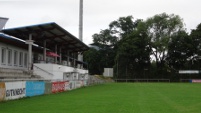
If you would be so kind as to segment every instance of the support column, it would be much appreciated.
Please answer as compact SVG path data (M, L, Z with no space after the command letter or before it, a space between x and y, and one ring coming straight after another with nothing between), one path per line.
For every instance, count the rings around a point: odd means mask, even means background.
M45 63L46 61L46 41L45 39L44 44L43 55L43 59Z
M55 45L55 52L57 55L57 45ZM57 57L55 57L55 62L57 65Z
M69 51L67 51L67 63L69 67L70 65L69 66L70 60L69 56L70 58Z
M29 56L28 61L28 70L31 70L32 66L32 46L33 42L32 38L32 34L29 34L28 47L28 51L29 55L27 56Z
M83 55L80 53L78 53L78 60L82 62L83 62ZM83 64L78 64L78 68L82 69L83 68Z
M77 54L73 53L74 58L73 59L74 66L76 69L76 57L75 59L76 55Z
M60 46L59 50L60 56L60 60L59 58L60 62L59 60L60 64L62 64L62 53L61 52L62 48Z

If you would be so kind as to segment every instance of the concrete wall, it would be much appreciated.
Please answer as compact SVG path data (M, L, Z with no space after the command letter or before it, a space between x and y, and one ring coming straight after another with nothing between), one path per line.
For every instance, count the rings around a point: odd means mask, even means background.
M0 82L0 101L8 100L12 100L26 97L30 97L39 95L57 93L61 92L68 91L90 85L103 83L103 81L93 77L89 77L89 79L81 80L62 81L30 81L6 82Z
M55 93L62 92L76 88L72 87L69 89L70 88L65 88L68 87L68 81L59 81L55 82L35 81L20 81L18 82L1 82L0 85L0 101L7 100L12 100L21 98L26 97L30 97L39 95Z
M63 80L65 78L64 75L65 73L69 73L74 72L79 74L77 76L76 74L76 79L79 79L79 75L83 75L88 74L88 70L78 69L74 69L76 68L61 65L55 64L46 64L36 63L36 65L35 63L33 67L34 73L34 74L39 75L45 79L48 80ZM87 77L86 75L86 77L84 76L86 79Z

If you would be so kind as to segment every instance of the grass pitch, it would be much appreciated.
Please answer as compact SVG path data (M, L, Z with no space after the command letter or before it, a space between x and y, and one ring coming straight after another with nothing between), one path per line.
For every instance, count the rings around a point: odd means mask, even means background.
M107 84L92 86L71 91L52 95L39 96L6 102L0 102L0 113L201 113L201 84L179 83L110 83L112 84Z

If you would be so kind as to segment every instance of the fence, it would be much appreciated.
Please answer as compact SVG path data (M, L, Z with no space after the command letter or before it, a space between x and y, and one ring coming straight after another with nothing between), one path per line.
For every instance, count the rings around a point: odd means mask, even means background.
M170 82L170 79L115 79L115 82Z

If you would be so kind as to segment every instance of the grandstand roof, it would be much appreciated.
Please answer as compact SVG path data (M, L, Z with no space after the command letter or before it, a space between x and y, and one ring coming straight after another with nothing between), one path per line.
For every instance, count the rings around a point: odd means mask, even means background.
M89 47L81 41L67 31L58 25L54 22L50 22L52 23L48 23L35 25L20 27L8 29L1 30L5 33L13 36L23 40L28 40L29 38L29 34L32 34L32 40L34 40L34 43L38 45L43 47L44 42L46 39L46 48L54 50L55 49L55 45L57 45L57 46L72 52L80 52L85 51L89 49Z
M24 43L26 42L22 40L20 40L12 36L2 33L0 33L0 42L13 45L21 48L28 49L28 45ZM42 52L43 49L41 47L33 46L34 51L41 52Z

